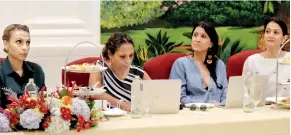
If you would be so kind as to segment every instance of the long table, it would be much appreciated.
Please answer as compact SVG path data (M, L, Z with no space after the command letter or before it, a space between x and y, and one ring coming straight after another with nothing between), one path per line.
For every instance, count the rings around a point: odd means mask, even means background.
M61 135L72 135L76 134L87 135L164 135L162 134L171 135L290 135L290 114L289 110L281 110L271 109L269 105L264 107L258 108L258 111L251 113L245 113L240 109L232 109L214 108L210 109L206 112L196 111L191 111L187 108L185 108L177 114L173 114L155 115L151 118L137 119L132 119L128 116L116 117L110 117L110 121L103 122L97 127L92 128L84 131L78 132L74 129ZM8 133L3 133L6 135L45 135L46 133L38 131L34 132L28 132L24 132Z

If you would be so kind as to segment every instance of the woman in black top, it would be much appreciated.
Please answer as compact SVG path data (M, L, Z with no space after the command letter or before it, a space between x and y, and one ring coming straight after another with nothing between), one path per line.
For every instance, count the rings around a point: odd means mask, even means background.
M2 38L4 45L4 50L7 54L6 59L0 63L0 107L6 108L6 105L10 103L7 99L6 93L2 88L7 88L13 91L19 96L24 94L24 89L30 78L33 79L38 88L42 88L45 84L45 77L44 73L42 69L38 64L31 62L25 60L27 56L30 49L30 40L31 42L30 36L29 29L26 25L16 24L11 24L5 28Z
M117 106L119 102L122 109L130 112L131 90L131 84L135 76L139 76L141 79L148 80L150 79L149 75L139 67L131 65L134 55L134 44L131 38L127 34L121 33L114 33L108 40L104 48L102 53L104 57L107 61L105 61L105 66L109 68L104 72L104 80L102 80L102 73L91 73L89 82L89 86L93 85L97 82L100 82L97 87L104 85L107 92L101 96L97 96L96 98L109 101L112 105ZM101 62L96 63L101 65ZM120 102L121 101L126 101L124 102Z

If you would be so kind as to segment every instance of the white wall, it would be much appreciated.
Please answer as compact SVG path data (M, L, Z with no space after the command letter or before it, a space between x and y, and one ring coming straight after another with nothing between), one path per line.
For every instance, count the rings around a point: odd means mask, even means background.
M61 66L65 66L65 60L74 46L78 43L84 41L89 41L98 45L98 47L92 46L94 45L83 44L77 47L72 53L72 57L69 57L69 61L75 60L83 57L94 56L99 56L103 46L99 45L100 43L100 1L89 1L85 2L81 1L19 1L21 2L13 1L0 1L0 25L1 37L5 27L10 24L15 23L25 24L29 26L31 35L31 49L27 60L35 62L41 65L46 75L46 83L49 89L54 89L57 84L61 84ZM4 52L0 51L0 57L7 57ZM0 50L4 49L1 41Z

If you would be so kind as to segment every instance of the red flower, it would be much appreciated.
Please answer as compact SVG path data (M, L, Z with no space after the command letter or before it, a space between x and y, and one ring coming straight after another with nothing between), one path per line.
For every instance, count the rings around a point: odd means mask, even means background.
M44 114L46 114L48 110L45 104L43 103L41 103L39 109L40 112Z
M17 125L19 122L19 115L15 113L12 113L11 117L10 117L12 124Z
M71 120L71 110L70 109L65 107L61 107L60 109L61 115L64 120Z
M81 127L77 127L77 132L79 132L84 129Z
M90 126L89 122L88 124L87 122L84 126L84 129L88 129Z
M44 122L42 125L42 126L44 129L48 128L49 124L50 123Z
M56 93L57 93L59 97L61 97L60 90L57 90Z
M39 102L44 102L44 94L43 94L45 89L47 88L44 86L41 88L40 99L39 97Z
M93 123L94 125L94 121L92 120L85 121L84 117L82 115L78 115L78 123L77 132L80 132L81 130L88 129Z
M78 115L78 123L77 132L79 132L85 128L83 128L85 121L85 120L83 116L82 115Z
M28 91L29 90L25 90L25 96L26 96L30 98L31 97Z
M71 94L73 92L76 86L76 82L74 81L72 81L72 86L70 92Z
M20 106L21 106L21 104L17 99L10 97L8 97L8 100L12 101L12 103L8 105L7 104L7 108L11 110L15 109Z
M8 113L8 118L10 122L10 127L12 128L19 123L19 114L9 111L6 111L7 115Z
M83 124L85 121L84 117L82 115L78 115L78 123L79 125L83 125Z
M21 105L26 109L34 109L37 105L38 102L36 100L32 99L29 97L25 95L26 96L21 96L19 100Z
M49 124L51 121L51 117L49 115L47 118L46 116L44 123L43 122L42 127L46 129L47 127L48 129Z

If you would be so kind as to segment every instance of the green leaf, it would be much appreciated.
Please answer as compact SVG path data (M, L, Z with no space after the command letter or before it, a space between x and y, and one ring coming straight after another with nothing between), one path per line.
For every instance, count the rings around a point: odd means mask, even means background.
M146 39L145 41L147 46L150 46L152 43L150 40Z
M159 55L159 53L156 47L152 44L149 46L149 50L151 47L151 50L150 51L154 54L154 58L155 57Z
M169 50L169 47L175 44L175 42L170 42L165 45L166 50Z
M268 11L268 3L270 2L266 1L264 4L264 13L267 13Z
M220 59L225 63L227 62L225 61L229 58L227 57L230 57L231 49L231 47L229 46L225 48L222 53Z
M149 37L153 44L156 43L157 43L157 41L153 36L148 33L146 33L148 37Z
M269 2L268 8L271 13L274 13L274 7L272 2Z
M226 37L222 46L222 51L226 48L230 41L230 38L228 37Z
M161 35L161 31L160 29L157 35L157 43L161 44L162 42Z
M169 39L169 37L167 37L167 32L165 32L162 39L165 40L165 39ZM164 44L167 42L163 43Z
M231 49L230 56L234 55L236 51L239 46L240 42L240 40L237 40L232 44Z
M93 107L95 102L90 101L87 99L85 100L87 104L90 109L90 111Z
M175 44L173 45L172 45L169 47L167 52L169 52L175 48L176 47L181 46L179 44Z
M176 47L180 46L184 43L182 41L181 43L172 45L170 46L169 47L167 52L168 52L175 48Z
M177 48L179 49L174 49L169 52L171 53L186 53L190 51L186 49Z
M60 95L61 97L60 98L64 97L62 96L67 96L72 97L72 94L66 92L68 91L64 88L60 91Z
M165 54L167 52L165 48L161 46L160 52L159 55Z
M162 45L165 46L169 39L169 37L165 37L167 38L163 39Z
M187 33L183 33L183 36L188 37L186 38L192 39L192 32L185 32Z

